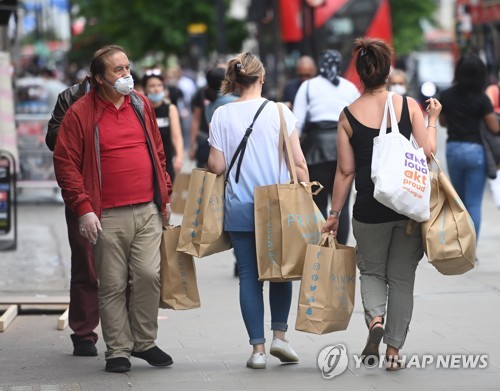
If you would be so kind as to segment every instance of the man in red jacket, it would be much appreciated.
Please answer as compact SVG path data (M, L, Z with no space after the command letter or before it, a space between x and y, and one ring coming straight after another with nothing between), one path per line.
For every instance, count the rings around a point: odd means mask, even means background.
M140 358L155 366L170 366L173 359L155 345L160 288L159 273L160 256L159 249L163 223L167 223L170 216L169 195L171 191L171 181L166 171L165 156L153 109L148 99L133 91L133 80L130 74L130 63L123 49L115 45L109 45L98 50L94 55L90 66L92 89L69 108L63 119L54 150L54 169L66 206L78 217L80 234L94 246L96 270L99 281L99 308L103 337L106 344L106 372L125 372L130 370L130 355ZM130 294L128 311L126 303L126 290L130 277Z

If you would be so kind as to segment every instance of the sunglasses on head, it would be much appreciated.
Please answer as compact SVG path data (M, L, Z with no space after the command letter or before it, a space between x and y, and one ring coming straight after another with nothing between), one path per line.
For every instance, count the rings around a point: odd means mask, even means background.
M161 70L156 68L157 69L150 69L145 71L145 75L148 76L160 76L161 74Z

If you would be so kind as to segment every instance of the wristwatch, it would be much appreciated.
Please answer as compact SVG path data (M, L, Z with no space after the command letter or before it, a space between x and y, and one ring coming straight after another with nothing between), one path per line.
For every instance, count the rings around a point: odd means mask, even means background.
M339 217L341 213L341 211L337 211L331 210L329 212L329 216L332 216L336 218L340 218Z

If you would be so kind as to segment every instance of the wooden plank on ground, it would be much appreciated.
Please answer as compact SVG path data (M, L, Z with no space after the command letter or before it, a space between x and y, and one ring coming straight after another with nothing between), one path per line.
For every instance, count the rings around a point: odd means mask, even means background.
M58 319L58 327L57 325L58 330L64 330L68 325L69 308L65 310L65 311Z
M16 318L18 312L18 308L17 305L10 305L0 318L0 332L4 332L12 321Z
M69 296L65 295L56 296L46 295L12 295L12 296L3 293L0 297L0 305L9 305L13 304L20 305L28 305L32 304L34 305L38 304L40 305L65 304L69 304Z

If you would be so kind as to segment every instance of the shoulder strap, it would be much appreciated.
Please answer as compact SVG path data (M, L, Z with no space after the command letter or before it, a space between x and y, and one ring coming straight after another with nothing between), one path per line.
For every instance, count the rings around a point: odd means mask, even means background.
M403 96L403 100L401 117L401 121L404 119L408 120L410 123L411 125L411 118L409 110L408 99L408 97L407 96Z
M345 107L344 107L343 111L349 123L353 129L354 131L354 126L352 125L359 123L355 117L352 114L348 108L348 106L347 106Z
M266 105L270 101L266 99L261 105L255 115L252 122L246 130L245 134L238 147L230 163L226 176L225 181L226 185L229 179L229 174L239 155L239 158L237 166L236 176L235 179L237 184L239 181L240 170L243 157L245 152L248 139L253 130L253 126L256 120Z
M309 107L310 100L309 97L309 90L310 80L309 80L305 83L307 83L306 90L306 98L307 110Z

